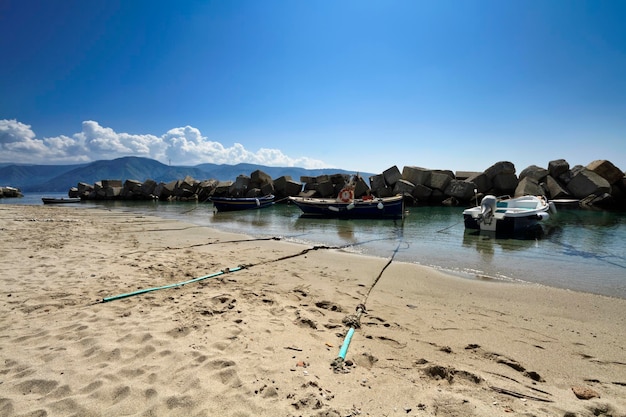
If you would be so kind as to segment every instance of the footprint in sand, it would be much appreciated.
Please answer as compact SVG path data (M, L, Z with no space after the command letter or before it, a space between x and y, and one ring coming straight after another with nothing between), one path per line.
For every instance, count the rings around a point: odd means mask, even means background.
M57 387L59 383L53 380L33 379L22 382L17 385L18 390L20 390L23 395L32 394L45 395L49 393Z
M233 361L221 359L217 359L208 362L203 366L209 370L214 372L213 373L221 383L230 387L235 388L240 387L242 384L237 372L236 367L236 363Z
M477 353L490 360L493 360L497 363L505 365L511 368L520 373L524 376L534 381L541 382L545 382L541 375L534 371L527 371L525 367L522 364L515 360L499 354L494 352L489 352L484 350L477 344L471 344L466 346L465 350L471 350Z
M82 394L87 394L97 390L101 388L104 384L104 382L100 380L89 383L87 386L86 386L78 391Z

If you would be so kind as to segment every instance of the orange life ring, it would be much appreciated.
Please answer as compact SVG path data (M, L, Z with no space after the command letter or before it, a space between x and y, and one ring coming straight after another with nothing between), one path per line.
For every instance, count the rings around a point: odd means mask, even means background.
M339 195L339 199L340 201L345 203L349 202L353 200L354 195L352 190L348 188L345 188L340 191Z

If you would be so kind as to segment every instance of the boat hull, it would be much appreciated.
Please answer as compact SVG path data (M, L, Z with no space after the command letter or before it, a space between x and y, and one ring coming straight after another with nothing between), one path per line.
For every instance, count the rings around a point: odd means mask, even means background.
M541 223L549 218L549 214L550 206L546 199L533 196L526 196L514 199L498 200L496 201L495 197L489 196L495 204L490 207L484 204L464 210L463 214L465 227L467 229L495 233L501 235L536 235L542 233Z
M250 210L259 209L268 207L274 204L274 196L272 195L265 196L256 198L252 197L239 198L223 197L213 197L211 200L215 208L218 212Z
M470 215L464 215L465 228L469 230L474 230L484 232L489 232L501 235L535 235L540 234L544 231L540 223L544 220L544 216L531 216L512 218L505 218L493 221L494 225L493 226L489 225L484 226L475 218Z
M397 219L403 217L404 209L403 196L394 196L396 197L380 198L365 200L357 199L350 202L343 202L332 199L297 197L290 197L289 200L301 209L304 217L342 218L347 219Z
M62 204L77 203L81 202L81 198L58 198L46 197L42 197L42 200L43 204Z

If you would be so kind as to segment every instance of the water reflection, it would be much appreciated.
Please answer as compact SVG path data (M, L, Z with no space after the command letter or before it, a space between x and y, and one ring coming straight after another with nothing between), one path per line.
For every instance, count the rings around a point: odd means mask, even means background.
M339 238L346 242L356 243L357 240L355 236L353 224L349 222L345 222L341 225L338 225L337 230L337 234Z
M525 239L510 237L506 238L499 236L492 232L479 232L466 230L463 236L463 247L472 247L479 253L485 256L492 257L496 251L496 248L503 253L509 252L524 251L530 248L534 248L538 246L539 238Z
M372 244L376 242L393 242L403 237L403 222L391 220L359 220L331 219L304 217L299 216L293 220L292 224L289 228L292 232L296 232L300 236L308 236L313 240L320 240L338 246L344 246L348 245L368 247L376 256L381 253L377 246ZM381 256L388 256L384 254Z
M261 231L269 227L271 222L269 217L263 214L264 209L257 210L231 211L221 212L214 211L209 215L210 222L217 225L222 224L230 224L235 223L244 228L252 228L248 230L254 230Z

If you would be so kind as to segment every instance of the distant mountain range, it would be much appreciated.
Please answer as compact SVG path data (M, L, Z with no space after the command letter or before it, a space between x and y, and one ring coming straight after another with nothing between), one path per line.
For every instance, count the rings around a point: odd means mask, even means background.
M235 180L238 175L249 175L256 170L261 170L275 179L282 176L288 176L297 181L303 176L314 176L337 173L354 174L354 172L335 168L315 169L309 169L294 167L273 167L244 163L233 165L207 163L194 166L169 166L152 159L137 157L125 157L112 160L102 160L84 164L70 165L46 165L0 164L0 186L9 186L18 188L24 192L62 192L74 187L80 182L91 184L105 179L130 180L144 181L150 179L160 182L167 182L184 178L190 176L197 180L213 179L226 181ZM366 178L374 174L368 173L359 173Z

